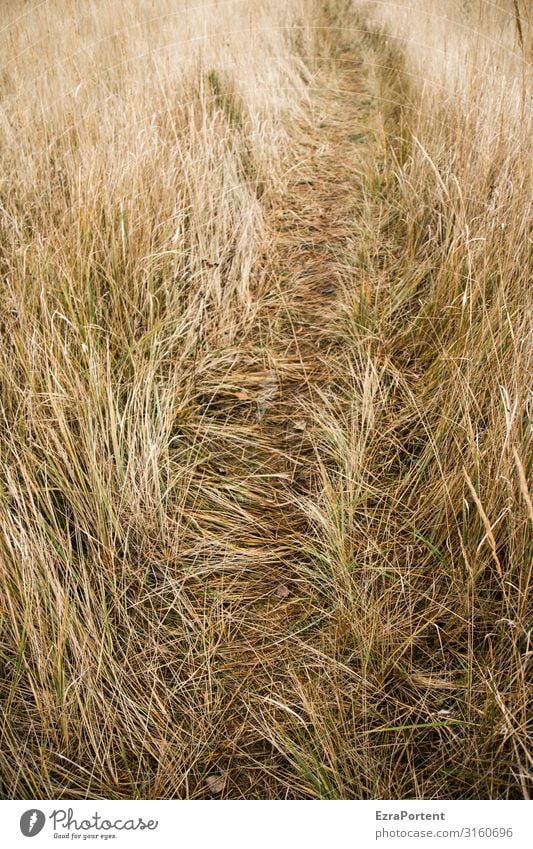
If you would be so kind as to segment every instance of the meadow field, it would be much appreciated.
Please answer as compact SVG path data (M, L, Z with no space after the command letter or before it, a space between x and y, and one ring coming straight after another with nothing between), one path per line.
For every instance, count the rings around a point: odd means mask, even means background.
M529 799L532 775L532 435L533 7L525 0L1 0L0 25L0 797L6 799Z

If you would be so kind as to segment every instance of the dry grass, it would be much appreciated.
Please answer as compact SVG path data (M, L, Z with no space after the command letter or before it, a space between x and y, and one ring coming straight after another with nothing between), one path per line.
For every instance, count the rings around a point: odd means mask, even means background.
M527 798L532 771L528 706L531 651L531 371L532 25L525 3L387 2L296 0L285 2L154 3L96 0L81 7L66 0L31 5L9 0L0 28L3 63L0 79L0 414L0 504L2 596L0 603L1 796L20 798Z

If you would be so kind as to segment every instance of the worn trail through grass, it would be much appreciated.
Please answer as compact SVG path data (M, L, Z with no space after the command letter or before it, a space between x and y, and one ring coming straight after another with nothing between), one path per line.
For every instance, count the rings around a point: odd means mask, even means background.
M257 319L239 369L227 378L238 390L239 403L228 418L226 405L219 405L225 427L240 435L240 456L233 455L231 475L235 491L234 512L220 517L221 524L232 529L229 573L224 578L225 627L216 652L222 663L225 693L218 708L228 712L228 698L234 708L234 724L224 723L228 734L225 750L218 742L213 775L225 776L218 783L231 796L260 797L309 794L309 775L301 771L290 740L277 733L291 720L304 725L293 705L300 675L309 676L320 652L316 638L329 614L317 619L317 584L310 555L310 532L321 468L310 437L321 398L333 392L339 365L339 341L335 321L345 283L353 273L350 263L361 171L378 143L370 128L375 101L368 66L363 62L361 45L349 44L323 61L314 78L307 114L293 130L293 146L287 160L287 176L279 196L272 200L268 214L263 265L256 270L263 288L271 293ZM329 795L325 770L317 764L322 777L310 792ZM217 396L212 397L211 412L217 408ZM294 765L305 783L300 788Z

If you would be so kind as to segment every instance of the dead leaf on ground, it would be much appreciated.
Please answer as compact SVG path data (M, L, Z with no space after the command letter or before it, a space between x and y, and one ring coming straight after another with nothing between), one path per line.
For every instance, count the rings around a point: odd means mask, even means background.
M209 790L212 794L217 795L221 794L224 790L225 786L226 778L224 774L213 774L206 777L206 784Z
M257 411L256 416L257 420L261 420L264 416L265 412L272 402L277 396L279 391L278 380L274 374L270 374L259 384L259 391L257 395Z

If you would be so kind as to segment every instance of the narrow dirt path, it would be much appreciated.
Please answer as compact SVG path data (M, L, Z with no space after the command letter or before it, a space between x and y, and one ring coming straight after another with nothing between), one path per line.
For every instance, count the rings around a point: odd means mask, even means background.
M242 456L233 458L232 473L237 494L233 515L221 517L220 527L242 528L227 544L228 554L220 598L224 625L218 641L213 673L220 682L220 701L207 707L212 718L213 760L207 765L208 779L193 795L212 795L213 789L227 797L265 798L306 795L279 745L272 738L268 728L282 723L291 699L295 676L290 672L296 641L315 627L313 589L307 585L301 567L301 541L310 531L303 504L314 497L317 469L310 434L312 427L305 402L328 387L339 365L335 321L344 282L353 285L349 263L361 169L371 150L367 138L373 100L370 73L360 44L349 44L328 57L316 74L307 121L293 130L294 144L287 166L287 178L279 196L273 200L267 224L263 288L274 294L258 320L246 369L232 377L242 387L233 425L240 438ZM227 735L222 746L217 726Z

